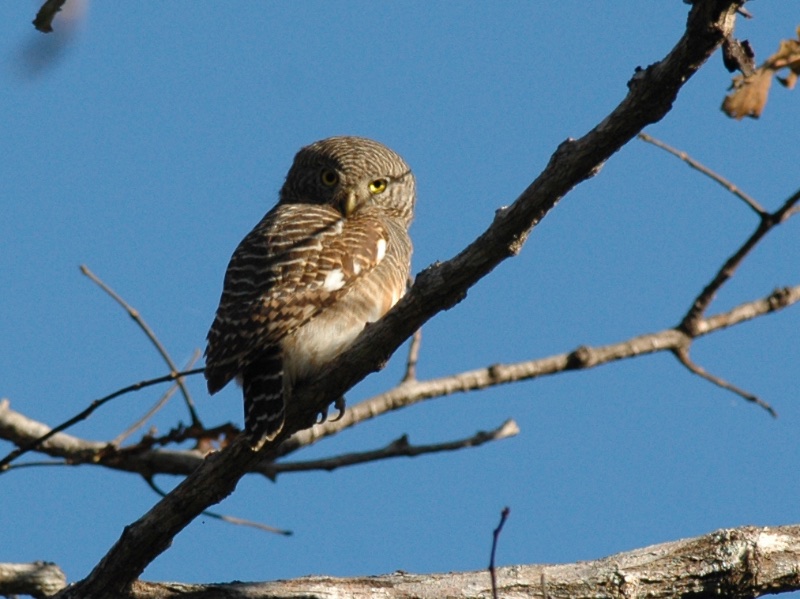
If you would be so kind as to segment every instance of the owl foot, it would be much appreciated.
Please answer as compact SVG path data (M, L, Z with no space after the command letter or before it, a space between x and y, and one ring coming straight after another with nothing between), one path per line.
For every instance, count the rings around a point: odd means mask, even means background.
M341 420L344 414L345 410L345 398L342 396L333 402L334 407L337 409L338 413L335 418L331 419L330 422L335 422ZM327 419L328 411L328 406L319 412L318 417L316 424L320 424L324 423Z
M341 420L344 416L346 405L346 401L344 395L335 400L334 405L338 412L337 416L330 421L335 422Z

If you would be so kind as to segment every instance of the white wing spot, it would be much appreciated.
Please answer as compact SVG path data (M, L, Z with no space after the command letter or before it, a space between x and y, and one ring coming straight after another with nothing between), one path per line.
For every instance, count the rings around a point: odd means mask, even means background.
M324 289L332 292L341 289L345 283L344 272L340 269L336 269L327 273L323 285Z
M377 247L376 264L381 262L386 255L387 243L385 239L379 239L377 243Z
M353 266L353 271L356 276L360 274L362 267L360 263L356 262L355 262Z

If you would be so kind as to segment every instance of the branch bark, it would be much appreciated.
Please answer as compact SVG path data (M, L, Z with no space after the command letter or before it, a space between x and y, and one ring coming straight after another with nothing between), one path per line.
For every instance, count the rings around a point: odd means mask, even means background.
M66 577L62 570L54 564L45 562L36 562L32 563L0 563L0 596L13 596L19 594L30 595L38 599L52 596L66 586Z
M800 590L800 525L775 527L745 527L719 530L699 537L669 542L614 555L600 560L559 565L523 565L496 568L498 596L508 599L529 599L533 597L569 597L573 599L617 599L623 597L668 597L672 598L735 597L740 599ZM353 599L386 599L414 597L418 599L485 599L491 596L491 581L488 571L481 571L423 575L399 572L387 575L355 578L311 577L275 582L198 585L171 583L136 582L127 596L133 599L258 599L349 597Z
M464 298L468 289L505 259L517 253L532 229L564 195L576 185L597 173L605 161L647 125L658 121L669 111L682 86L714 52L723 40L732 33L737 8L742 4L741 0L706 0L692 5L684 35L664 60L637 72L630 82L628 95L610 115L581 139L562 142L544 171L510 207L498 210L492 224L483 234L452 260L430 267L421 273L407 296L379 322L367 328L351 348L321 372L319 377L304 389L299 389L294 402L288 406L284 432L260 454L253 453L245 440L237 440L222 452L210 455L202 465L140 519L126 528L120 538L87 578L66 591L63 597L121 596L150 562L168 547L173 537L204 510L232 492L241 476L294 432L311 426L319 412L370 373L378 369L402 343L435 314L454 305Z

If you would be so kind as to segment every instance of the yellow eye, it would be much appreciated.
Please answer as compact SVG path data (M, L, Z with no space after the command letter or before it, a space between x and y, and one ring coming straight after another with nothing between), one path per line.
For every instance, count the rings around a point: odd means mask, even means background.
M371 194L376 195L381 193L386 190L387 185L387 181L384 179L377 179L369 183L369 190Z
M323 169L321 173L320 178L322 184L328 187L332 187L336 185L339 181L339 177L337 173L333 170L329 169Z

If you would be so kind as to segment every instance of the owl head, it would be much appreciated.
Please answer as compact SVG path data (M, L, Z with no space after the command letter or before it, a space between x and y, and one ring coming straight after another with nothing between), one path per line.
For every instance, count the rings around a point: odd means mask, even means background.
M347 136L341 136L320 140L301 149L296 155L280 193L280 204L301 203L330 205L347 218L368 206L377 206L388 216L399 218L408 225L412 219L415 200L415 180L410 168L398 154L382 144L366 138Z

